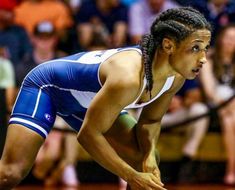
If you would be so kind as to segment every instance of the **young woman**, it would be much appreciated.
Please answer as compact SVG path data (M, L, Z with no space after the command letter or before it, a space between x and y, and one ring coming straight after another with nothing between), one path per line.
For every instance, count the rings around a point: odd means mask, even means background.
M214 49L209 58L208 63L201 74L200 77L205 93L207 97L213 104L218 105L227 100L234 95L235 79L235 24L230 24L221 28L217 35L215 39L215 45ZM225 172L224 183L230 185L235 185L235 151L234 147L235 135L235 98L224 107L219 110L220 122L225 148L227 155L226 171Z
M0 186L2 190L10 189L17 185L27 174L34 162L37 152L53 125L57 113L72 127L78 131L78 140L81 144L96 161L110 171L127 181L131 189L138 190L146 190L151 189L164 190L160 177L155 151L155 147L160 131L160 122L173 96L180 88L186 79L195 79L206 60L206 53L209 46L211 36L210 25L199 12L191 8L179 8L166 10L152 23L151 33L143 37L140 47L133 47L114 49L103 51L84 52L60 59L49 61L37 67L28 74L23 83L14 107L10 121L5 148L0 163ZM137 123L124 109L144 107Z

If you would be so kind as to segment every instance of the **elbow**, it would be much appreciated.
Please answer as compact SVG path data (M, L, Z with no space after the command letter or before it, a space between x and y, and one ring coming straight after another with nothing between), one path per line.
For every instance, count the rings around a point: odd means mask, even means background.
M91 139L91 138L89 134L90 133L86 131L88 130L81 129L83 130L80 130L77 136L77 139L80 145L81 144L83 147L87 147L85 146L89 143L89 139Z
M79 132L77 136L77 139L80 144L85 148L87 148L88 147L92 145L90 144L94 144L96 140L99 135L99 132L89 127L83 127Z

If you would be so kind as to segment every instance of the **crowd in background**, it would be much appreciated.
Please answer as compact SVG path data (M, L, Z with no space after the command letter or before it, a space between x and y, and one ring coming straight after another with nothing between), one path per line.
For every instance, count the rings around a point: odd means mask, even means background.
M234 95L235 73L235 1L231 0L155 0L0 0L0 121L1 125L0 132L0 154L3 146L7 123L7 119L10 113L15 99L15 95L27 73L37 65L46 61L82 51L99 50L134 45L138 44L142 36L147 33L153 20L159 13L168 9L180 6L191 6L203 13L213 26L213 32L211 46L208 51L208 61L197 80L187 81L183 87L173 99L169 109L162 122L166 125L205 113L212 107L219 105ZM39 153L34 170L34 175L43 180L47 175L46 185L52 185L61 180L68 185L79 185L74 167L77 157L75 148L68 151L68 147L76 145L76 136L66 135L53 130ZM233 100L218 112L224 145L227 153L227 161L224 182L230 185L235 185L235 102ZM201 142L207 131L210 119L206 117L191 123L187 130L188 139L182 150L185 160L193 159ZM55 125L63 128L68 127L59 118Z

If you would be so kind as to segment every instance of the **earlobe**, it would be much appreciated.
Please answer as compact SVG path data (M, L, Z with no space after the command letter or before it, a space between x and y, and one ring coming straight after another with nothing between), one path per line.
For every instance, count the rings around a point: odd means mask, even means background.
M162 42L162 47L164 52L170 55L171 54L173 53L174 47L174 43L171 39L167 38L164 38Z

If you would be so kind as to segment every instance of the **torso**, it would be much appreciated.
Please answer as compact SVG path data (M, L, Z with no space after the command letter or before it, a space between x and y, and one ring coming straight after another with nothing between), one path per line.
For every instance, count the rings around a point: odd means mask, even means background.
M135 51L141 54L140 49L135 47L130 47L126 48L113 49L104 51L100 51L86 52L80 53L60 59L50 61L40 65L34 69L29 73L24 81L23 85L26 86L31 87L36 85L38 89L39 88L49 94L57 109L57 113L63 115L75 114L78 112L85 112L94 97L101 88L102 87L102 83L100 79L100 66L108 59L112 56L118 53L125 51ZM162 85L158 85L158 87L154 89L154 96L150 101L148 97L149 95L145 93L145 86L146 82L144 78L138 97L133 102L129 104L126 108L137 108L145 106L154 101L170 88L173 84L175 77L171 76L162 81Z

